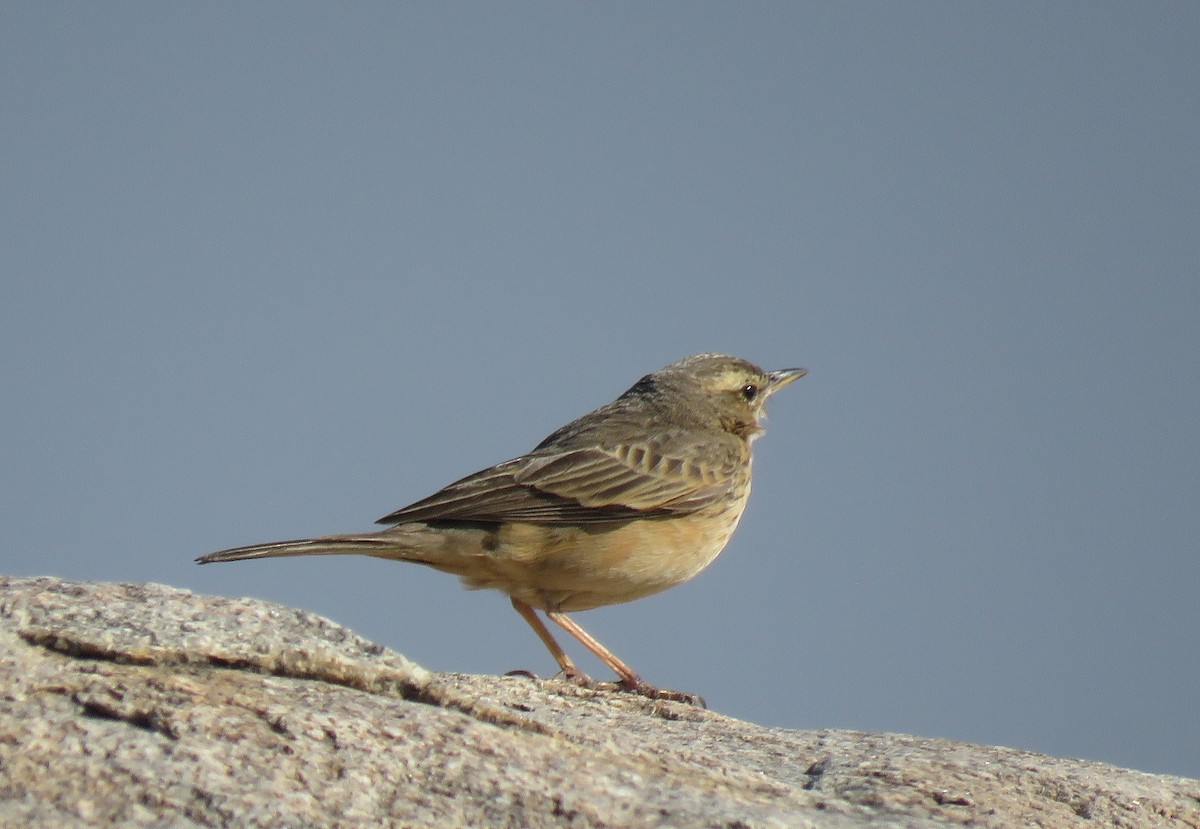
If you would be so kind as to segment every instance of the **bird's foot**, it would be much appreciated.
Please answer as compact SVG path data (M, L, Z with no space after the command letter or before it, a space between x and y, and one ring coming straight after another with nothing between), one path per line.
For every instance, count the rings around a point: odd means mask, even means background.
M707 709L706 701L700 695L667 689L661 689L651 685L635 675L616 681L598 681L577 670L573 672L562 672L564 677L578 686L592 690L632 693L651 699L660 699L679 702Z
M707 704L703 697L693 693L660 688L650 685L639 678L632 680L624 680L614 683L619 689L653 699L660 699L684 703L701 708L707 709Z
M652 699L659 699L684 703L706 709L707 705L703 697L697 694L654 687L637 676L615 681L598 681L577 669L572 671L560 671L559 676L579 687L590 690L630 693ZM536 680L540 679L535 673L522 669L516 669L506 672L504 676L521 677Z

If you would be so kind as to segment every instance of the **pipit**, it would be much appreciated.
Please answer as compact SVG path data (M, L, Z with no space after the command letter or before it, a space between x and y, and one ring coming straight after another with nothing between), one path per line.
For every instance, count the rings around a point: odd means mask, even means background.
M725 546L741 518L751 487L751 444L763 431L764 404L772 394L807 373L801 368L767 372L742 358L700 353L645 376L615 400L559 428L528 453L477 472L378 520L386 530L257 544L198 557L200 563L299 555L358 554L418 563L459 576L469 589L491 588L502 591L551 652L565 677L589 688L615 687L647 696L704 704L697 695L654 688L566 614L634 600L687 581L709 565ZM598 683L579 670L537 615L539 609L619 675L617 683Z

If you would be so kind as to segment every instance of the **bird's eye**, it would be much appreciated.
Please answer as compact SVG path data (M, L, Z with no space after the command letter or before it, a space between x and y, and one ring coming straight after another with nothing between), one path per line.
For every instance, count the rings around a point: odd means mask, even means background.
M748 402L753 402L759 394L759 387L754 384L747 384L740 389L741 396Z

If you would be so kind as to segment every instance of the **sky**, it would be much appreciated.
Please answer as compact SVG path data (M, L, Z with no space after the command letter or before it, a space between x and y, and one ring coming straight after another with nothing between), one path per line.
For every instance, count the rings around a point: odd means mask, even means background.
M413 565L344 556L195 566L194 556L233 545L371 528L374 520L466 474L527 451L561 424L613 398L646 373L693 352L727 351L772 369L804 365L811 373L771 400L768 433L756 443L754 496L726 552L695 580L651 598L581 613L576 619L653 684L704 694L713 709L770 726L903 732L1021 748L1200 778L1200 48L1198 3L355 3L5 3L0 15L0 572L167 584L215 595L260 597L322 614L439 671L554 673L551 657L499 593L463 591L453 577ZM601 677L606 670L571 642L580 665Z

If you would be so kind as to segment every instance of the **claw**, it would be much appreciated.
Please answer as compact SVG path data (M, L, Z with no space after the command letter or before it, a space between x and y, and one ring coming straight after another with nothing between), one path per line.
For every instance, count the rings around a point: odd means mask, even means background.
M669 689L661 689L650 685L639 679L633 682L623 680L616 684L623 690L653 699L660 699L679 702L706 709L707 705L703 697L697 694Z
M504 676L511 677L520 677L535 680L540 679L537 675L530 671L523 669L515 669L505 672Z

